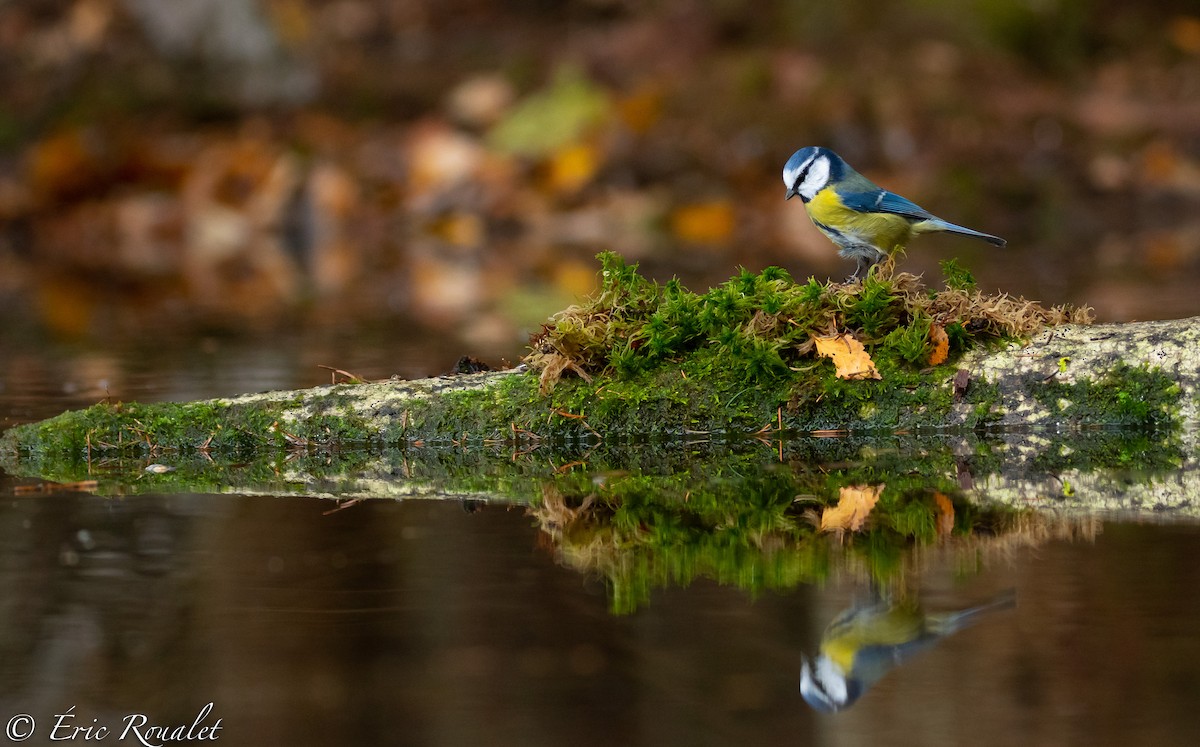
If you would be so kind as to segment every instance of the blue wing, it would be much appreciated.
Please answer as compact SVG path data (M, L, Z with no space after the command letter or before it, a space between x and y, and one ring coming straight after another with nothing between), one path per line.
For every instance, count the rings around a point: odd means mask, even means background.
M942 231L980 239L1002 248L1006 243L1004 239L951 223L935 216L906 198L888 191L880 189L866 192L838 193L838 197L845 206L859 213L886 213L901 216L915 223L921 223L921 232L934 231Z
M869 213L887 213L896 214L914 220L936 220L935 216L906 198L885 190L843 194L838 195L845 206L858 212Z

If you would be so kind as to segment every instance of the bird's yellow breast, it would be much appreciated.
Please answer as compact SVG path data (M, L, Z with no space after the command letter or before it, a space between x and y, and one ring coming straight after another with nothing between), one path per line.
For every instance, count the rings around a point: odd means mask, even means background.
M819 228L823 226L842 234L853 242L866 243L888 253L903 248L913 236L912 224L902 216L890 213L859 212L845 206L833 188L826 188L817 193L806 205L809 216ZM835 243L841 243L837 237L825 231Z

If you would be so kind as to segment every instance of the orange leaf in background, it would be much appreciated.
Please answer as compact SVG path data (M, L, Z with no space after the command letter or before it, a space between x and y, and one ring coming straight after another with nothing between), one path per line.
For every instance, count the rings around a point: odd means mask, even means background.
M682 241L699 243L718 243L728 240L732 234L736 223L736 218L733 205L728 200L715 200L707 202L688 205L679 208L672 214L670 222L672 233Z
M1171 40L1181 51L1195 55L1200 55L1200 18L1189 16L1178 16L1171 21L1168 27L1168 34Z
M576 297L585 297L598 291L598 277L594 265L571 259L565 259L556 263L551 272L554 286Z
M953 532L955 517L955 511L952 503L946 495L940 492L934 492L934 497L937 509L937 515L935 521L936 532L939 537L949 536Z
M570 194L576 192L590 182L600 166L600 156L595 146L587 143L578 143L565 146L554 151L549 160L546 181L551 192Z
M836 368L836 377L848 380L882 379L869 355L862 344L850 334L847 333L833 336L813 338L818 355L832 359Z
M820 521L820 530L833 532L858 531L862 529L866 520L879 498L885 485L881 484L877 486L847 486L840 488L839 503L835 506L824 510Z
M662 113L663 93L659 86L652 84L648 84L640 87L631 95L618 102L617 111L623 122L636 133L643 134L649 131L658 121Z
M944 328L940 325L936 324L932 324L930 330L930 338L934 345L934 348L930 355L928 363L931 366L939 365L947 360L949 349L949 338Z

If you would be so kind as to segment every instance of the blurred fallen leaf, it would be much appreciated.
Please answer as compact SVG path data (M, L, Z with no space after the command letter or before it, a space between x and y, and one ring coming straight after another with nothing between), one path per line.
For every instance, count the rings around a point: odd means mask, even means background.
M877 503L885 484L874 486L845 486L840 488L839 503L835 506L824 510L821 516L820 530L830 532L860 531L873 508Z
M648 132L658 121L662 113L663 91L657 84L645 84L638 88L635 92L619 101L617 105L617 110L622 122L634 132L640 134Z
M1148 144L1141 153L1141 176L1145 183L1156 185L1161 185L1169 182L1175 174L1181 160L1180 154L1172 144L1165 140L1159 139Z
M671 230L675 237L683 241L698 243L718 243L726 241L731 237L736 224L736 218L733 205L727 200L715 200L683 206L674 211L670 219Z
M454 88L447 100L447 106L451 114L458 120L466 124L478 127L489 126L500 120L510 107L515 96L512 85L500 74L485 74L469 78Z
M818 355L832 359L836 368L836 377L848 380L882 379L869 355L862 344L849 333L839 335L813 338Z
M99 144L83 130L71 129L48 136L32 146L29 151L27 163L27 180L35 196L42 199L50 199L74 196L85 191L91 184L102 176L103 166L101 161Z
M949 338L944 328L940 325L933 323L930 329L930 337L935 347L929 356L928 365L933 366L939 365L947 360L949 351Z
M485 227L483 217L477 214L459 211L449 213L429 222L424 228L427 233L451 244L463 247L476 247L482 244L485 237Z
M598 170L600 158L596 147L588 142L568 145L553 152L547 165L546 185L552 193L573 194L589 183Z
M314 35L314 20L311 9L301 0L270 0L265 6L272 22L272 26L284 43L290 46L298 46L310 41Z
M606 92L573 67L566 67L559 70L550 86L525 98L488 133L491 144L502 152L527 156L543 156L579 139L608 116L611 106Z
M596 292L598 288L598 278L595 265L576 260L567 259L556 263L552 271L553 282L555 286L578 298L584 297Z
M78 0L71 8L67 24L67 31L72 41L79 46L89 50L97 49L103 42L114 13L113 4L104 0Z
M1178 236L1166 231L1154 231L1143 237L1141 253L1147 266L1160 271L1176 269L1180 267L1185 257L1185 250Z
M486 299L487 275L472 252L439 242L421 242L410 257L409 278L409 296L410 308L434 324L456 323L479 309Z
M949 536L952 532L954 528L955 516L955 512L953 504L947 496L940 492L934 492L934 498L937 508L937 513L935 523L936 530L939 537Z
M96 310L99 283L92 283L64 274L54 274L41 278L36 290L36 301L42 323L56 334L71 337L82 337L91 327Z
M1192 16L1180 16L1173 19L1168 26L1168 34L1171 40L1181 51L1194 55L1200 55L1200 18Z
M408 155L410 163L409 186L416 193L439 192L469 181L481 167L483 159L483 148L475 139L453 130L441 123L430 123L417 126L408 145Z

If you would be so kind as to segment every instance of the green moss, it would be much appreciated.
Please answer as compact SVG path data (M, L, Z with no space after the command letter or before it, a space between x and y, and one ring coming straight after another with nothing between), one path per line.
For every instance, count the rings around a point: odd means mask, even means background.
M953 259L940 261L940 266L947 289L970 292L976 290L977 284L972 273L958 264L957 260Z
M1028 334L1044 325L1084 316L1064 309L1045 309L1026 301L968 293L970 274L951 264L947 268L947 290L930 293L915 276L872 273L861 284L793 283L785 271L773 267L756 274L746 271L703 294L690 293L674 280L662 287L646 279L614 253L600 254L602 289L589 303L560 312L535 340L527 363L543 372L543 390L558 388L549 398L555 409L586 417L589 427L606 432L758 429L772 420L790 429L861 428L912 428L944 421L954 404L953 363L965 350ZM813 338L847 332L863 342L881 377L878 381L837 379L833 363L814 354ZM985 425L997 416L992 408L998 394L981 389L973 398L969 426ZM949 341L948 362L929 367L935 346L934 327L944 330ZM571 370L592 376L591 384L561 378Z
M1134 367L1122 363L1115 366L1098 380L1082 379L1070 382L1032 378L1026 382L1026 391L1043 406L1059 411L1063 420L1072 425L1106 426L1160 430L1177 428L1181 389L1164 371L1146 366Z

